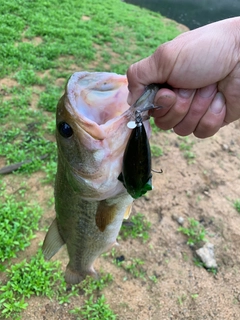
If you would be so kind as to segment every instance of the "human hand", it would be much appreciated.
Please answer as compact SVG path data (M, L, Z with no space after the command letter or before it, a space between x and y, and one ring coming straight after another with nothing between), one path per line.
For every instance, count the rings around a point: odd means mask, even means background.
M162 45L150 56L130 66L127 73L130 93L128 99L129 104L133 104L142 93L146 85L153 83L166 83L174 89L160 89L156 95L154 104L163 108L152 111L157 126L165 130L173 128L176 133L183 136L193 133L200 138L205 138L213 135L224 125L240 118L240 24L240 18L233 18L224 20L184 33L173 40Z

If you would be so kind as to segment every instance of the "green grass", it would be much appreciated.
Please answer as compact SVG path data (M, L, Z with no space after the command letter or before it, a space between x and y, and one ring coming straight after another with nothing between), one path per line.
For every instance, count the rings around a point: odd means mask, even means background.
M50 85L46 85L46 87L44 91L40 93L39 101L38 103L38 107L44 110L52 112L55 112L56 108L56 103L61 95L61 91L59 87Z
M163 155L163 151L161 147L160 147L156 145L152 144L150 145L151 151L151 153L153 157L159 157Z
M154 134L161 131L161 129L157 127L154 121L154 118L152 117L151 116L149 120L150 122L153 135Z
M21 250L23 250L30 245L30 241L34 236L34 232L38 227L38 222L40 217L42 213L42 210L38 204L34 203L30 203L25 198L24 200L24 195L27 190L23 185L17 193L8 195L6 192L6 185L0 180L0 250L0 261L3 262L11 258L16 257L16 253Z
M181 141L179 145L179 148L183 153L184 158L186 158L189 164L193 163L194 160L196 156L192 150L192 148L194 144L194 142L190 140L191 139L187 136L188 137L179 137L177 138Z
M126 276L123 277L123 281L131 280L133 278L137 279L141 279L145 281L150 280L150 285L155 284L156 284L158 280L156 275L154 274L150 274L152 275L147 274L147 269L143 267L145 263L142 259L138 258L131 258L127 260L119 261L114 257L115 255L115 251L110 254L113 258L114 256L113 262L115 265L121 268L126 271Z
M144 265L144 261L138 258L132 258L129 262L125 264L123 262L124 268L127 272L128 272L135 278L140 278L145 279L146 273L146 271L141 267Z
M94 1L80 0L36 0L32 1L14 0L5 1L0 0L0 123L1 127L0 138L0 159L2 165L12 165L20 162L24 162L14 173L0 178L0 248L1 270L6 281L1 284L0 304L3 318L20 318L19 312L27 306L29 296L44 295L63 304L69 297L63 288L65 284L57 263L45 263L39 253L28 261L24 260L17 264L11 259L19 256L18 252L29 246L38 226L43 207L53 205L52 194L44 195L40 203L28 182L36 172L40 172L39 189L42 183L53 185L56 169L57 153L55 141L55 111L57 102L63 92L66 81L73 72L83 70L125 73L130 64L151 54L160 44L173 38L180 33L173 22L164 20L160 15L125 3L119 0ZM114 319L114 315L108 308L104 296L95 296L85 293L87 297L86 304L82 309L87 314L76 313L77 317L96 319L94 315L103 310L103 319ZM132 227L126 231L123 226L122 237L140 238L144 243L149 237L150 224L141 217L137 217L132 220ZM159 131L151 119L154 133ZM154 154L160 155L160 149L155 149Z
M54 119L49 121L44 113L40 110L33 110L31 107L31 99L34 91L30 88L21 91L18 87L12 88L10 98L3 101L0 111L0 123L3 129L0 134L0 154L5 156L6 165L14 164L19 162L32 160L18 169L18 173L25 173L29 174L41 170L46 171L52 163L56 163L56 143L51 140L49 140L48 135L53 133L53 128L49 125L54 123L55 128L55 123ZM6 91L6 95L11 92Z
M100 278L96 280L88 276L80 285L81 288L84 292L87 298L83 306L74 308L68 312L75 315L78 317L75 319L103 320L115 320L116 316L109 306L106 302L106 298L102 293L99 298L99 293L107 286L112 282L113 278L111 274L101 274Z
M233 205L237 212L240 213L240 199L236 199L233 203Z
M177 230L187 236L187 244L190 246L195 246L200 244L203 242L207 242L206 235L206 231L204 227L198 221L193 218L189 218L188 221L188 226L186 227L181 226ZM217 268L207 268L204 262L203 263L199 257L196 257L193 259L194 263L197 267L204 268L210 273L211 273L215 275L217 274L218 270ZM185 254L183 257L186 262L189 259L186 259Z
M86 279L81 282L80 286L86 295L91 295L95 293L93 292L98 292L102 290L107 286L113 281L113 277L112 275L108 273L106 274L101 273L99 277L99 279L93 279L92 277L88 276L87 275Z
M0 152L5 155L6 161L6 165L15 164L20 162L27 161L18 170L19 174L20 172L30 174L40 170L44 170L47 165L51 162L56 162L56 144L46 139L38 132L37 133L31 132L27 132L27 128L19 129L21 128L10 129L6 131L2 140L4 143L0 145ZM32 162L28 162L29 160Z
M85 300L85 302L84 306L80 308L78 307L71 310L70 309L70 313L75 315L77 316L77 320L85 319L94 320L115 320L118 318L110 308L108 304L106 304L106 299L104 295L101 295L101 297L95 298L91 295L88 300Z
M73 314L77 314L86 317L86 319L114 319L116 318L114 314L107 304L104 295L97 298L98 293L101 291L112 282L113 278L111 274L101 274L100 279L96 280L88 276L79 286L71 286L70 290L66 288L66 286L62 272L60 270L60 262L46 262L43 257L40 249L37 254L31 258L29 262L25 259L19 263L14 264L10 268L6 270L7 280L5 284L0 283L0 310L2 315L6 318L13 318L18 317L20 312L28 307L28 299L32 296L45 296L49 298L58 300L60 304L65 303L69 303L71 297L78 295L79 288L84 291L84 293L87 298L84 304L80 309L76 308L72 311Z
M125 240L128 238L133 238L133 239L137 238L142 240L144 244L149 238L149 231L151 226L150 222L146 220L144 215L140 213L137 214L132 216L131 217L127 222L122 225L120 232L120 237L124 239Z
M204 262L203 263L199 257L193 259L195 265L200 268L205 268L208 272L214 274L212 275L216 275L218 273L218 269L213 267L211 268L207 268Z
M107 63L112 52L121 55L122 64L111 62L111 71L126 72L126 62L131 62L134 56L140 57L151 53L159 43L167 41L179 33L173 23L166 24L160 19L158 14L150 13L146 14L146 10L142 10L134 6L128 5L118 0L106 0L103 5L100 0L94 0L90 3L85 0L79 1L75 0L69 1L48 0L44 1L24 2L17 0L7 2L1 1L0 5L1 23L1 35L0 40L2 44L0 51L0 76L5 76L21 67L21 72L26 80L25 72L30 76L29 81L35 83L36 71L49 69L59 66L57 59L61 56L70 56L74 62L88 62L95 59L97 51L95 45L107 46L107 50L101 53ZM37 36L41 41L33 41ZM80 18L83 16L89 19Z
M129 260L125 260L125 259L122 261L117 260L115 256L115 252L113 250L110 255L114 258L113 261L114 264L124 270L134 278L139 278L145 280L147 275L146 272L143 267L144 263L145 262L141 259L137 258L130 258ZM148 277L150 278L149 279L155 283L156 283L157 280L155 276L153 275ZM122 279L125 281L128 280L128 276L126 276Z
M7 164L10 164L26 160L33 160L19 169L18 172L26 172L30 173L47 167L47 172L51 168L55 169L51 163L56 161L56 150L53 143L49 139L49 134L53 134L53 128L46 127L52 122L55 116L42 111L55 112L56 104L63 90L64 85L56 85L56 79L63 77L66 81L73 71L67 69L72 65L78 65L79 70L84 69L96 71L108 71L125 73L131 63L152 53L159 44L171 39L179 33L174 24L170 22L165 23L159 15L124 3L118 0L101 2L96 0L90 5L88 1L47 1L22 2L21 0L4 2L0 0L0 36L2 44L0 50L0 78L6 76L17 81L14 86L3 86L0 95L1 108L0 113L0 122L2 126L0 137L0 154L5 156ZM28 125L35 123L36 129L34 133L30 131ZM50 156L42 161L38 160L44 153ZM154 132L159 130L150 119ZM37 109L33 107L33 99L37 99ZM49 174L48 181L53 181L54 174ZM90 65L94 62L94 68Z
M187 244L191 246L193 246L203 241L205 242L206 240L206 231L204 227L198 221L193 218L189 218L188 221L188 227L184 227L182 226L178 228L178 232L179 231L185 235L187 236Z
M6 318L17 318L19 313L28 306L28 300L32 295L41 296L45 296L51 298L55 297L60 303L67 302L72 295L76 295L77 293L74 286L69 292L66 291L66 287L62 273L59 270L60 262L46 262L44 259L40 250L35 256L34 255L28 263L25 259L19 263L14 264L10 268L6 270L7 276L7 280L6 284L0 283L0 308L2 316Z

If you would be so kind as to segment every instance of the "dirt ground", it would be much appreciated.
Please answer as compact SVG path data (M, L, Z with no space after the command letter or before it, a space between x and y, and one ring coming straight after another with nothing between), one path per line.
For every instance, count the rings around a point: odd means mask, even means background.
M157 282L153 282L148 279L135 278L122 269L113 264L112 257L100 257L95 264L96 270L111 273L115 280L102 291L111 308L118 316L118 320L160 320L168 320L172 319L185 320L197 320L210 319L227 320L240 319L240 257L239 253L240 239L240 215L233 206L233 201L240 197L239 175L240 171L239 151L240 139L239 133L240 127L240 121L223 128L212 138L201 140L190 135L189 139L193 144L191 151L196 157L189 162L184 156L178 145L182 142L173 132L160 132L152 136L151 141L163 149L163 156L153 159L153 168L162 169L163 173L153 175L154 190L146 196L134 202L133 214L140 212L151 222L150 239L144 244L138 240L120 240L120 246L116 248L116 256L124 255L125 259L138 258L144 261L143 269L148 276L155 275ZM216 275L194 264L194 249L186 245L186 237L178 231L179 223L175 220L180 217L184 218L184 225L188 226L188 218L194 218L202 223L207 232L207 239L215 246L215 256L218 266L218 271ZM22 320L78 319L73 315L69 315L69 310L82 305L85 299L84 295L72 298L71 303L59 304L46 298L33 297L29 301L29 306L23 314ZM37 174L31 181L33 191L38 198L40 202L44 202L45 195L51 193L53 187L38 185ZM23 253L24 258L34 253L39 242L43 240L45 232L37 232L37 237L33 242L32 246ZM54 216L54 210L47 210L41 222L42 226L49 225ZM68 262L66 249L62 249L54 258L62 261L63 270Z

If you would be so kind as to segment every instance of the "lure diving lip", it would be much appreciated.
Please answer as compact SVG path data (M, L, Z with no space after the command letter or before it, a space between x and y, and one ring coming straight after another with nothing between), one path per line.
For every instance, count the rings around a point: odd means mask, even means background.
M144 119L145 113L146 115L148 111L155 108L160 108L155 106L154 106L153 102L157 92L162 86L158 84L151 84L147 86L144 92L139 98L131 107L132 111L134 114L134 120L136 117L136 111L141 112L143 120Z

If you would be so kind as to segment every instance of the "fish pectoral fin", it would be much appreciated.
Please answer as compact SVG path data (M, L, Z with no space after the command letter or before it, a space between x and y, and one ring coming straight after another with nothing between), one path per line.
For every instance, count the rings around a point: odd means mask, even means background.
M124 214L124 219L128 219L131 213L132 209L132 202L127 208Z
M111 205L107 205L106 202L107 201L101 201L99 205L98 206L95 218L98 229L102 232L104 232L104 231L109 224L113 221L116 215L117 211L117 207L115 204Z
M59 233L56 217L50 226L48 231L45 237L42 248L43 253L44 257L46 260L50 260L59 250L65 243L65 242L60 235Z

